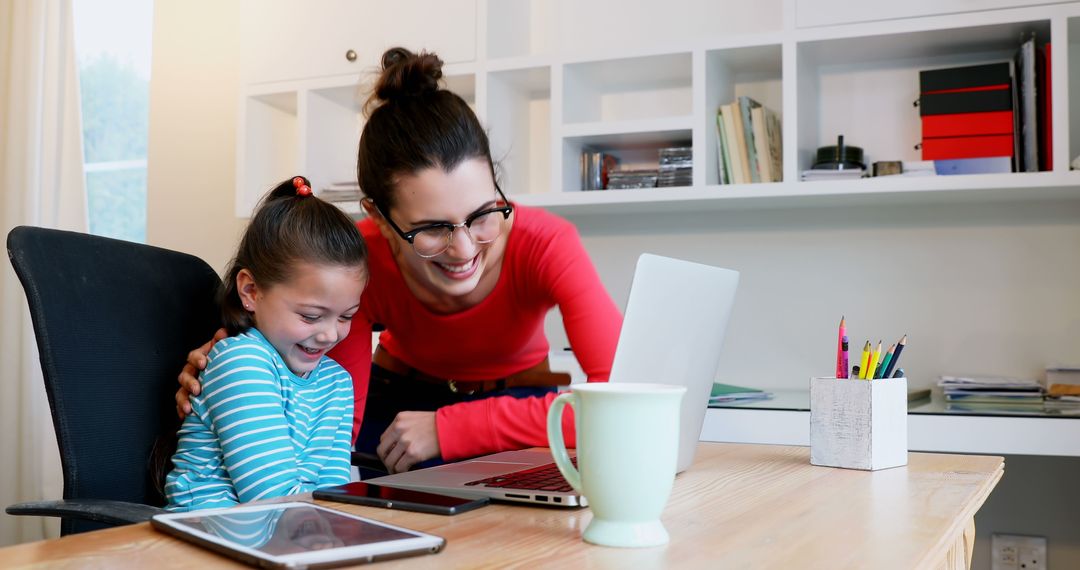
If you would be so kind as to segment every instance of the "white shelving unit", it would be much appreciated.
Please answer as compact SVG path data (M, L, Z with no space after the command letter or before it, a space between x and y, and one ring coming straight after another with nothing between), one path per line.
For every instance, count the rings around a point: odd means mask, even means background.
M718 16L712 0L673 0L667 10L627 16L618 3L607 0L579 3L563 0L456 0L468 9L441 12L451 20L444 28L465 31L432 40L463 54L445 68L447 86L467 99L489 130L503 188L518 203L545 207L564 214L584 214L911 203L964 203L1041 200L1080 200L1080 176L1068 169L1080 130L1080 3L997 2L972 12L970 2L913 2L909 10L894 5L881 15L861 8L856 22L847 16L833 23L810 12L849 3L844 0L772 0L750 9L727 11L712 31L701 21ZM800 182L797 175L811 164L814 151L843 134L847 143L865 148L867 160L919 160L920 121L915 107L919 70L1000 61L1012 57L1022 32L1052 42L1053 172L920 178L887 177L838 182ZM256 200L275 182L300 171L320 185L354 178L355 151L362 122L359 73L249 84L242 95L237 215L248 216ZM745 94L754 98L780 115L784 136L783 183L718 185L715 116L717 107ZM656 164L656 149L685 144L694 148L692 187L581 192L580 155L586 149L605 150L627 165ZM601 14L613 11L588 37L581 34L582 17ZM397 19L370 22L390 42ZM460 33L473 34L472 45Z
M1080 422L1073 418L942 415L908 413L908 448L913 451L992 454L1080 457ZM752 409L732 407L708 409L700 438L705 441L809 446L810 411Z

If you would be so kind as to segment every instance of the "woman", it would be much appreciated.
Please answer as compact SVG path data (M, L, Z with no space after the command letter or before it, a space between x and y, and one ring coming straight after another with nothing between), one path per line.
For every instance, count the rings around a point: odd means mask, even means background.
M549 347L543 331L544 317L551 308L558 306L574 353L590 381L607 381L622 320L571 224L545 211L511 204L497 184L487 136L472 110L459 96L439 88L442 63L435 54L414 54L397 47L383 54L382 72L368 105L368 120L361 135L357 171L367 217L358 224L369 249L370 280L350 335L329 354L352 374L356 397L354 430L357 451L375 451L391 473L402 471L429 459L455 460L503 450L546 445L546 413L558 384L566 384L567 376L550 373L547 362ZM200 389L193 374L202 366L208 345L191 354L176 398L181 412L189 410L187 397ZM371 350L371 326L383 329L375 355ZM573 444L573 423L568 414L563 423L569 446Z

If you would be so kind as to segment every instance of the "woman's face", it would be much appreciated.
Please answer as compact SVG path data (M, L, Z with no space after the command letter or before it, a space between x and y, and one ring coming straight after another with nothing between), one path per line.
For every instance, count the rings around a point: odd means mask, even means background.
M396 184L393 208L386 213L404 233L425 225L441 222L456 224L464 222L470 215L494 207L498 197L487 161L478 158L464 161L448 173L441 168L430 168L399 179ZM434 257L426 258L417 254L412 246L384 223L380 224L384 234L391 243L398 265L406 279L419 288L436 304L453 304L480 290L486 295L482 283L489 284L501 262L512 216L508 221L496 214L501 230L498 238L487 244L477 243L463 227L455 229L449 247Z

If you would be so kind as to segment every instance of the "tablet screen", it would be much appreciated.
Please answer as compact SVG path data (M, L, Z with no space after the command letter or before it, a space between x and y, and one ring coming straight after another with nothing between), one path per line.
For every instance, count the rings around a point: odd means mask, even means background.
M201 545L208 541L237 553L258 554L284 563L302 558L310 562L340 559L344 561L352 558L439 550L444 542L440 538L307 503L293 502L257 506L207 510L156 516L153 522L160 528L163 524L183 538L195 538Z

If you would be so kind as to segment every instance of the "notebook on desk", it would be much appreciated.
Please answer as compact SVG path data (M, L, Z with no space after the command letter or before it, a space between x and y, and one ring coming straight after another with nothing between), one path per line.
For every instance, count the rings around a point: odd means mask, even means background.
M738 282L739 272L644 253L637 262L609 382L663 383L684 385L688 388L682 403L677 471L683 472L693 461ZM434 492L486 496L497 500L537 503L559 506L584 506L584 499L569 486L559 473L547 448L498 453L461 462L371 479L370 483Z

